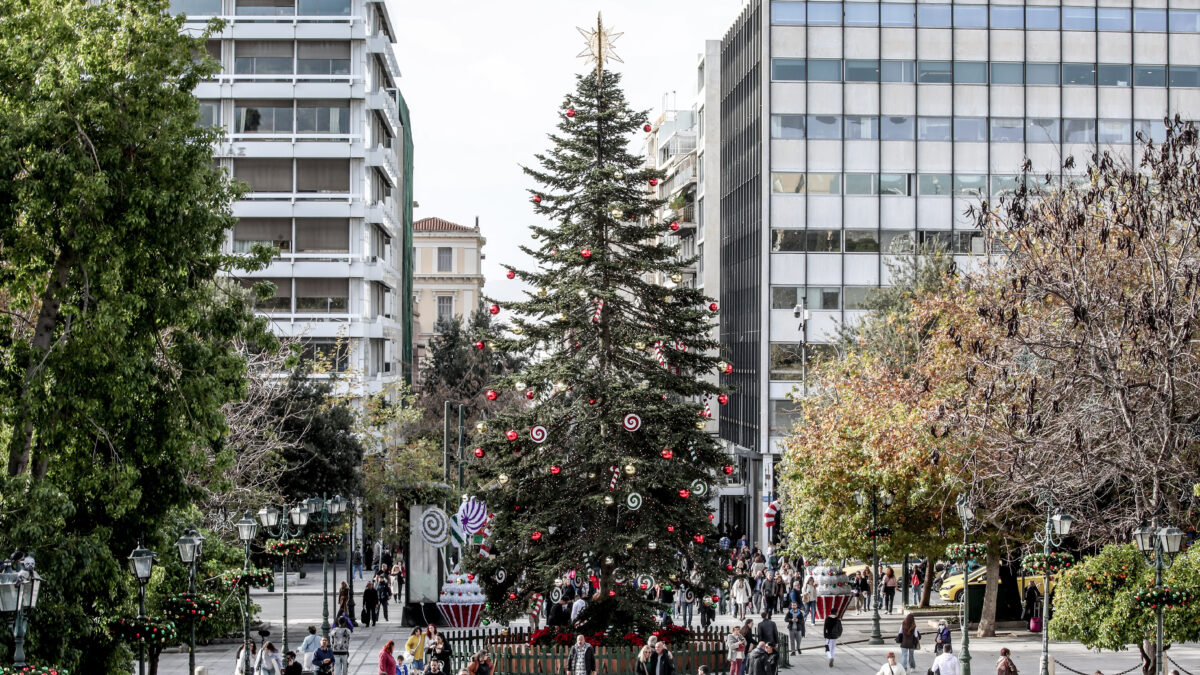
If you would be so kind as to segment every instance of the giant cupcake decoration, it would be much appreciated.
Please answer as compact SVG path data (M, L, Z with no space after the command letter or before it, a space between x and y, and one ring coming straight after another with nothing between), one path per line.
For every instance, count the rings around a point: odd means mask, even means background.
M446 583L442 586L437 606L447 624L452 627L475 627L480 625L482 610L486 601L478 583L467 575L462 574L460 568L456 566Z
M848 577L840 567L832 566L818 566L813 569L812 574L816 583L816 601L815 612L816 618L822 620L829 616L841 618L848 607L853 593L853 588Z

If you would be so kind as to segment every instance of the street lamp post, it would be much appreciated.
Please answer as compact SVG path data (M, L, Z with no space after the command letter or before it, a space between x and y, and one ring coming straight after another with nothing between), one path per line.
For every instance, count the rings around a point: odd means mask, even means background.
M258 513L258 518L264 529L269 535L280 539L283 544L283 623L282 646L284 654L289 650L288 635L288 555L286 546L287 540L299 537L308 521L308 509L298 506L288 509L285 504L283 512L287 514L288 519L281 519L281 511L271 507L260 509ZM288 520L292 521L289 528Z
M27 612L36 606L42 580L35 570L35 562L33 557L18 550L10 560L4 561L0 577L0 612L13 614L14 660L13 665L18 668L26 666L24 650L24 642L27 626Z
M243 517L235 523L239 538L244 543L244 572L248 575L250 571L250 546L257 532L258 525L248 511ZM242 669L247 670L251 640L249 623L250 619L250 583L244 583L243 625Z
M1046 519L1043 534L1035 534L1035 541L1043 544L1043 553L1045 557L1045 563L1043 591L1042 623L1040 675L1049 675L1049 637L1050 601L1050 585L1051 573L1049 559L1053 547L1061 545L1062 540L1067 536L1074 520L1070 515L1055 512L1055 505L1052 495L1048 492L1042 494L1038 502L1046 507Z
M152 575L152 571L156 556L152 551L144 548L142 540L139 539L138 547L128 557L131 572L139 583L138 593L139 597L139 610L138 619L146 619L145 602L145 588ZM139 645L139 675L145 675L145 657L144 640Z
M878 535L878 528L877 517L880 504L885 508L890 507L893 502L894 498L891 492L871 490L869 494L859 491L855 493L855 498L859 506L864 506L869 502L871 510L872 568L872 575L871 586L874 591L873 614L873 626L872 633L869 639L869 644L876 645L884 644L880 623L881 619L879 609L882 599L879 578L879 564L877 547Z
M971 659L969 651L969 612L970 600L969 577L969 565L970 555L967 549L968 535L974 515L973 509L969 506L967 495L959 495L957 500L956 507L962 525L964 550L963 559L963 606L961 650L960 658L962 675L971 675L970 664Z
M793 311L795 319L800 319L799 329L801 333L801 343L802 379L804 396L807 396L808 391L807 372L807 345L808 325L811 315L808 306L808 300L806 295L802 300L802 304L795 306Z
M197 531L193 529L187 529L176 543L182 563L188 567L188 591L194 602L196 570L202 551L203 536ZM196 669L195 664L195 646L196 642L195 631L196 618L192 617L189 622L190 626L189 651L189 673L194 673Z
M1172 564L1175 555L1180 551L1185 534L1177 527L1158 527L1158 519L1156 515L1152 526L1143 526L1136 529L1133 534L1136 545L1146 558L1152 561L1155 567L1155 592L1161 587L1164 569ZM1164 632L1162 603L1156 603L1156 626L1155 671L1156 675L1163 675L1163 649L1165 637Z
M327 499L323 497L313 497L308 500L309 513L313 516L319 516L323 534L328 534L328 527L335 517L343 511L347 501L339 495L331 499ZM328 571L328 547L322 546L322 574L323 578L322 603L322 631L324 637L328 637L330 629L329 616Z

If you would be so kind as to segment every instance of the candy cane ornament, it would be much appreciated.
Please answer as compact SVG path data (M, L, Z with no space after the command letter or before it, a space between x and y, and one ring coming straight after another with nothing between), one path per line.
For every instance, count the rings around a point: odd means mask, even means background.
M666 367L666 361L665 357L662 352L662 348L664 345L664 341L659 340L654 343L654 352L657 360L660 366Z
M766 527L774 527L776 522L777 515L782 505L778 499L770 503L764 511L764 523Z
M704 402L704 407L703 411L702 416L706 418L712 418L711 405L710 401L712 396L706 396Z
M600 320L605 304L604 299L600 298L594 301L595 305L595 310L592 317L592 322L597 324Z
M614 464L610 466L610 470L611 476L609 486L609 491L613 491L615 490L620 472L618 465Z

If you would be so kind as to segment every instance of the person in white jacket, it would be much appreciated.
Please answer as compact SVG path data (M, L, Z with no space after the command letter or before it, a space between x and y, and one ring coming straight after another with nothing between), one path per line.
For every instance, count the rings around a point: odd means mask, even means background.
M282 662L281 657L273 643L267 642L259 653L255 663L254 670L255 675L282 675Z
M736 618L745 620L747 607L751 597L751 589L748 581L745 576L739 576L735 581L731 589L731 594L735 607L734 613Z
M886 661L877 672L876 675L906 675L906 671L905 668L897 664L894 652L888 652L887 654Z

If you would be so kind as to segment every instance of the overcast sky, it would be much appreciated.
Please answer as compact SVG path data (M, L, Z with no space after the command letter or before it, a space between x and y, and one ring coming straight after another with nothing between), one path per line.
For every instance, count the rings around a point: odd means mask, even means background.
M528 239L528 227L535 219L525 190L535 185L520 171L520 165L533 163L532 155L549 147L547 135L558 121L563 97L574 90L574 76L586 67L576 55L586 46L576 26L594 26L598 9L603 12L605 22L624 34L615 42L616 52L625 62L611 65L623 75L623 86L632 108L652 110L652 118L666 106L690 109L694 100L698 59L705 39L719 39L740 12L742 0L386 0L397 38L396 51L402 74L399 84L410 109L415 148L414 163L414 219L436 216L470 226L478 215L485 244L486 294L503 299L517 296L520 284L505 278L502 264L531 267L516 245Z

